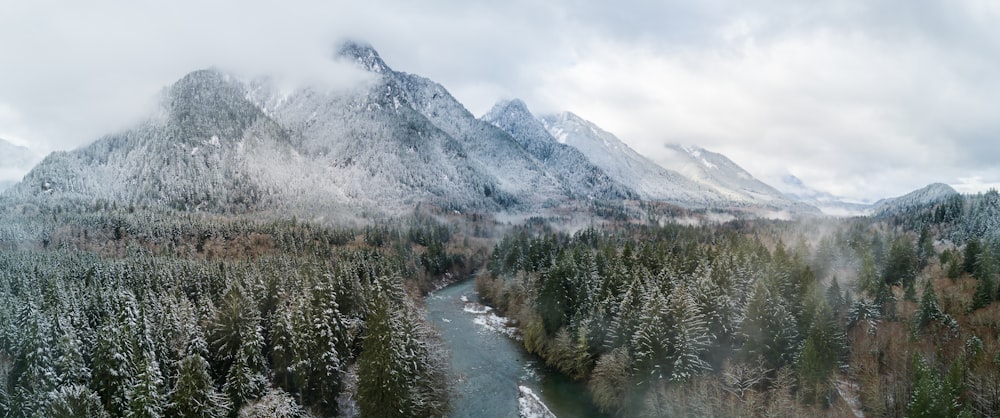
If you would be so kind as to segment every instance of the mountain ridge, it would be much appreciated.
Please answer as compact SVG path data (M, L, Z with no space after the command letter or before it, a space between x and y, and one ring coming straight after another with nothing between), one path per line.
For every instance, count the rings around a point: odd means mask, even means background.
M349 40L334 50L335 59L351 62L371 76L365 84L335 91L310 85L284 91L275 80L264 77L242 79L216 69L194 70L163 90L159 110L132 128L105 136L77 150L50 154L4 196L45 201L61 196L81 200L105 199L128 204L164 205L178 210L223 212L294 211L305 213L350 212L399 213L424 203L458 211L541 213L563 207L584 207L592 200L616 201L653 200L695 209L791 211L802 214L813 213L808 205L786 203L777 193L723 156L700 149L685 152L727 169L728 177L699 176L696 181L676 171L650 161L610 133L570 112L536 117L520 99L502 102L478 119L443 86L427 78L392 69L370 44Z

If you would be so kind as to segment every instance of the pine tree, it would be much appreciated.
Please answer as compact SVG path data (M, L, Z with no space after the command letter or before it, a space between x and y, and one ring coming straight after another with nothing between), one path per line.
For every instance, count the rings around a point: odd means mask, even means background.
M976 267L979 263L979 259L982 251L982 243L977 239L973 239L968 241L963 251L963 270L967 273L972 274L976 272Z
M984 274L983 277L978 279L974 293L972 307L973 310L985 307L992 303L997 294L998 283L995 276L991 274Z
M136 356L137 308L135 298L128 292L122 292L117 295L119 305L116 317L104 323L99 332L93 360L93 382L94 388L101 398L105 411L114 416L124 416L128 408L127 390L133 386L133 380L136 375Z
M918 356L914 361L914 388L907 406L907 416L916 418L947 417L954 416L957 411L953 411L953 399L947 399L951 396L945 389L944 385L939 375L923 358Z
M922 270L925 266L926 267L935 254L933 243L933 240L929 231L929 229L926 225L921 228L916 248L918 264L918 268Z
M302 384L301 391L307 404L311 404L318 411L323 414L334 414L337 409L336 398L340 391L340 381L344 368L341 359L350 355L350 341L348 329L342 317L333 292L325 283L321 283L311 290L311 303L306 307L307 313L302 319L305 333L295 336L299 350L297 364L303 365L298 372L302 374Z
M400 293L401 289L378 278L377 289L370 309L361 353L358 358L358 405L363 416L394 417L422 417L443 415L447 408L447 394L448 387L444 364L446 360L441 354L441 350L428 345L429 331L422 326L409 305L401 304L394 307L391 299L389 293Z
M225 417L228 413L230 406L225 396L216 391L208 369L208 363L199 354L190 354L182 360L179 366L179 372L176 383L169 395L169 406L167 410L167 416L190 417L217 418Z
M769 288L765 281L760 281L755 288L747 309L747 313L740 330L744 342L742 350L750 363L759 359L763 361L768 369L775 370L791 362L797 352L798 338L796 320L789 311L784 300Z
M668 341L670 337L667 321L667 302L660 291L654 291L648 295L640 311L638 324L630 345L633 349L635 362L635 373L642 383L648 385L656 381L667 379L671 376Z
M58 322L58 329L61 334L57 337L56 350L57 355L56 362L57 377L59 376L60 385L80 384L85 385L89 383L91 378L91 369L87 366L84 354L84 342L80 340L75 328L65 320L60 319Z
M59 382L56 372L56 361L53 347L52 332L49 320L42 314L34 303L30 302L23 307L18 319L18 323L21 330L21 340L9 374L6 378L13 383L11 389L12 401L9 407L14 416L29 416L35 411L43 409L47 402L47 394L54 390Z
M712 343L712 339L703 317L700 313L693 296L688 291L686 287L682 285L673 292L668 299L667 313L669 318L670 352L670 358L672 362L669 378L674 382L685 382L709 369L710 365L703 360L706 350Z
M128 409L125 416L132 418L157 418L163 416L164 406L165 401L161 389L163 382L160 372L159 365L151 351L144 351L137 369L134 386L128 388Z
M917 260L912 242L905 236L900 236L891 243L889 252L883 276L883 280L890 285L900 284L905 288L911 288L914 284L916 274Z
M52 418L76 418L80 417L105 418L109 416L102 406L100 397L94 391L82 384L67 384L60 387L50 395L50 400L41 415Z
M211 324L211 346L216 362L217 373L225 376L224 390L230 398L233 409L237 410L247 402L262 394L266 381L266 364L263 357L263 339L260 326L260 317L254 301L249 298L241 285L232 283L227 290Z
M936 294L930 281L926 281L915 320L915 328L918 333L924 328L933 322L938 321L943 325L957 331L958 326L953 318L941 311Z
M408 353L403 352L399 332L401 328L400 319L390 305L388 298L382 292L374 301L366 323L366 328L361 353L358 358L360 380L358 386L358 404L364 416L379 417L405 417L414 416L409 402L409 385L405 362Z

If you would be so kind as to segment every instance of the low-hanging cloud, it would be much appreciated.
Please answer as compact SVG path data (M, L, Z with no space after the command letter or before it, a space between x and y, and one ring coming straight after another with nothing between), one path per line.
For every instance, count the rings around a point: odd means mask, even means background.
M864 201L897 194L940 180L970 192L1000 181L1000 171L992 167L1000 155L1000 121L990 112L993 98L1000 97L1000 81L995 76L1000 63L1000 6L986 0L961 0L945 4L930 1L750 2L731 1L533 2L372 1L349 4L311 0L282 4L260 1L243 1L138 3L106 1L84 4L39 1L7 5L0 17L0 68L0 137L44 151L77 147L144 117L156 93L191 70L216 67L246 76L268 74L290 83L322 84L332 88L357 82L358 73L330 59L338 40L352 38L371 42L394 69L420 74L441 83L476 114L482 114L499 98L521 97L539 111L571 110L613 132L654 161L664 153L664 142L699 145L724 154L769 183L790 172L817 189Z

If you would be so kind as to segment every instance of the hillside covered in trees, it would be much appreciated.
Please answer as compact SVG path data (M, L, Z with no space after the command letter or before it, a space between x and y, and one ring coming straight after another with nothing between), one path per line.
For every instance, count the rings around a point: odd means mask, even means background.
M572 216L533 218L514 224L497 222L490 215L423 209L406 218L374 220L369 226L341 227L318 223L118 205L103 201L45 206L4 200L0 229L0 410L3 416L447 416L453 380L466 371L448 370L448 351L422 312L422 297L433 289L478 272L478 291L516 325L525 348L558 372L585 383L597 407L611 416L848 416L994 416L1000 407L1000 227L1000 193L961 196L876 217L790 221L747 219L687 226L662 222L651 214L669 207L594 206L597 222L571 233Z
M295 221L263 222L145 209L119 209L100 203L84 211L30 213L29 217L6 210L0 232L0 416L96 417L105 416L259 416L335 416L338 410L353 410L365 416L443 416L449 408L449 377L446 351L421 314L420 295L443 275L459 274L483 255L469 252L449 253L453 230L429 219L394 220L381 227L346 229L300 224Z
M526 349L542 357L549 366L586 383L598 407L615 416L901 416L996 416L1000 407L1000 305L996 304L1000 238L995 227L1000 200L995 190L982 195L955 198L883 217L808 222L738 221L712 227L638 226L591 228L569 234L545 228L522 228L501 239L490 258L488 273L478 277L480 293L504 311L520 330Z

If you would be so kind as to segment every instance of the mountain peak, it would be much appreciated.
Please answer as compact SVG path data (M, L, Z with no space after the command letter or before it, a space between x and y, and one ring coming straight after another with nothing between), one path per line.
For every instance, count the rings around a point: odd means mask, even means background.
M933 183L926 186L899 197L883 199L876 202L873 206L873 212L876 216L934 203L959 194L955 189L948 185L943 183Z
M341 44L336 53L335 56L356 62L365 69L372 72L379 73L391 71L371 44L362 41L352 40L347 40Z
M494 104L490 111L481 118L492 123L499 119L507 117L516 117L520 118L525 117L534 119L533 115L528 109L527 105L521 100L514 98L516 99L505 100L501 100Z

